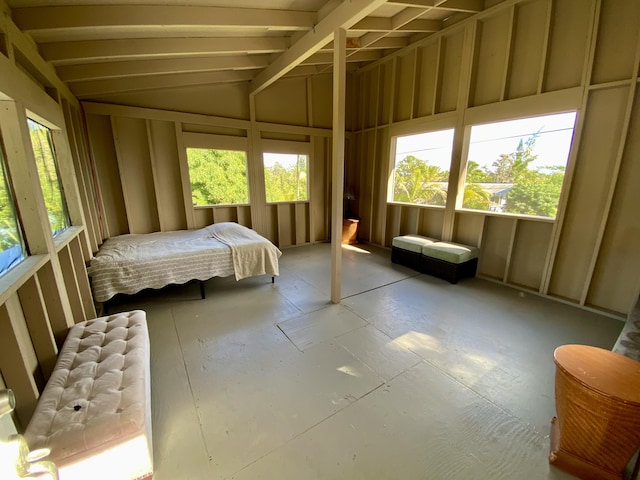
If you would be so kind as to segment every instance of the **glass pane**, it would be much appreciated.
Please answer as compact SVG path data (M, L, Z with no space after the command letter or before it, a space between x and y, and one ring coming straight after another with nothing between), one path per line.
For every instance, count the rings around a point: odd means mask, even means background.
M193 205L199 206L208 205L233 204L249 204L246 158L246 152L210 149L187 148L187 155Z
M48 128L28 118L28 123L31 141L39 176L40 183L42 190L52 232L54 236L66 229L70 224L63 190L60 182L57 162L50 132Z
M469 149L463 207L480 210L555 218L571 144L576 112L508 121L472 127Z
M454 130L451 129L400 137L396 138L396 149L395 168L393 188L393 201L425 205L444 206L446 202L453 141Z
M0 165L2 170L0 181L0 275L4 273L17 264L26 257L26 251L20 227L18 223L13 197L9 185L2 149L0 147Z
M264 153L263 156L265 180L266 202L273 202L304 201L308 200L308 159L306 155L286 154Z

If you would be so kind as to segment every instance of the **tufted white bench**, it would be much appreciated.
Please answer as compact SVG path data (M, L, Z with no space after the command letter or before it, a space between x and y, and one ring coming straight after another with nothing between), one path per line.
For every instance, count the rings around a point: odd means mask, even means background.
M145 311L132 311L99 318L76 324L70 330L59 354L55 368L39 400L33 416L24 434L30 449L48 448L52 452L47 459L57 463L60 480L115 479L132 479L151 478L153 471L150 396L150 350Z

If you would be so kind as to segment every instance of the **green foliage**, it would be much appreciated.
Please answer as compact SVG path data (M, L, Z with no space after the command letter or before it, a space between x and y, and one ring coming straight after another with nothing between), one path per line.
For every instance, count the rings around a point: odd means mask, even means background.
M438 205L445 205L447 194L447 184L449 172L441 170L438 166L429 165L427 161L419 159L415 156L409 155L396 164L394 183L394 201L419 204Z
M505 184L506 194L506 200L499 210L508 213L552 217L556 216L558 202L562 187L565 167L539 167L531 170L531 163L538 159L534 152L535 143L539 135L539 131L520 143L514 152L499 155L490 168L480 169L477 163L472 161L468 162L466 184L463 205L466 208L490 210L492 201L495 205L500 205L500 197L492 198L492 194L484 188L482 184Z
M28 120L29 129L32 147L36 162L41 187L51 226L51 229L54 234L66 229L70 224L63 192L61 184L58 175L57 166L49 129L31 120Z
M20 237L16 218L15 209L8 188L4 163L0 150L0 162L2 170L0 181L0 251L4 251L20 243Z
M208 149L188 148L187 153L193 205L243 204L249 203L246 160L246 153L241 151L232 151Z
M564 167L555 167L551 173L543 173L539 170L534 171L530 170L521 176L509 192L506 201L505 212L550 217L555 217L557 212L557 207L562 187L564 175Z
M298 155L295 162L290 165L284 166L276 161L272 167L264 166L265 181L266 202L304 201L308 199L308 164L306 155Z

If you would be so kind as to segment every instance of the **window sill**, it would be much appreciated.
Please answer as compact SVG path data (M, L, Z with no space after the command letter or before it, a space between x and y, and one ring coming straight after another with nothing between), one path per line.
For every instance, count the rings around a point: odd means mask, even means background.
M71 226L59 234L54 238L55 250L57 254L61 250L80 234L85 228L81 226Z
M46 263L50 259L49 255L44 254L27 257L21 262L0 277L0 305L4 304L11 295L12 295Z

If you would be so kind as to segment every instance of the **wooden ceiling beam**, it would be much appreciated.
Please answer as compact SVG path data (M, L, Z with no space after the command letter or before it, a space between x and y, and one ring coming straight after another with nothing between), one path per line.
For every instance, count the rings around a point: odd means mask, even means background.
M349 29L352 32L376 32L389 33L399 29L399 21L395 18L399 15L407 15L402 12L392 18L380 17L369 17L362 20ZM441 20L418 19L412 20L424 12L420 11L417 12L413 9L411 9L412 13L408 16L412 16L411 27L412 30L402 30L405 31L428 32L435 32L439 31L443 28Z
M59 77L66 82L73 82L102 79L152 75L161 75L177 73L187 73L228 70L248 70L265 68L269 63L270 55L240 55L236 56L224 56L172 59L168 59L114 62L107 62L75 65L61 66L56 69Z
M300 30L309 30L317 21L317 12L309 12L289 10L275 10L255 8L235 8L175 5L125 5L99 5L51 6L16 8L12 10L13 20L22 31L83 28L147 26L220 26L237 29L260 28L291 31Z
M379 7L385 4L387 0L352 0L341 3L329 13L316 25L264 70L250 83L250 94L255 95L273 83L313 54L333 39L335 31L339 28L347 29L373 12Z
M61 42L41 44L39 48L43 57L54 65L65 65L83 63L93 63L106 60L149 59L161 57L168 58L222 54L245 53L254 54L283 52L290 46L287 37L250 37L246 38L224 37L214 38L170 38L115 40L95 40L75 42Z
M361 62L365 61L369 62L379 60L382 56L382 52L378 50L362 50L355 52L350 56L345 57L347 62ZM318 52L313 55L301 63L301 65L329 65L333 63L333 53L329 52Z
M418 7L428 9L449 10L453 12L457 12L478 13L484 9L484 4L483 0L389 0L387 3L399 6L412 7Z
M177 87L246 82L252 79L254 75L251 71L225 71L221 72L205 72L147 76L113 79L94 80L74 83L70 85L71 90L79 99L91 97L96 97L121 93L126 93L138 91L164 89Z

